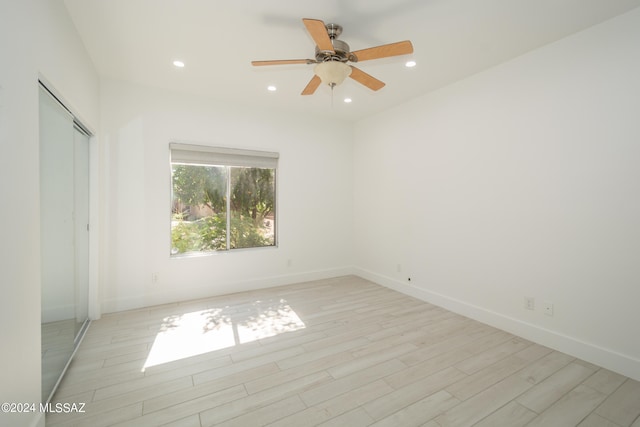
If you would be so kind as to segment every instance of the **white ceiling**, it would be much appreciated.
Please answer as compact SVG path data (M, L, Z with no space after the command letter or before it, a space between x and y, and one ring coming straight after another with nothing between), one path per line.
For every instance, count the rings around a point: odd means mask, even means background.
M181 92L202 94L228 103L281 109L285 112L306 112L350 120L359 119L451 83L640 6L639 0L288 0L63 0L100 75ZM414 43L414 55L358 63L358 67L388 84L382 89L374 93L351 79L334 89L333 107L330 88L322 86L311 96L300 96L301 91L313 75L313 65L299 65L252 67L249 61L268 59L301 59L314 57L314 45L300 18L313 18L342 25L344 29L340 39L348 43L352 51L408 39ZM182 59L187 66L179 70L171 64L174 59ZM411 69L404 67L404 61L412 58L419 64ZM270 83L279 89L273 93L265 90ZM352 104L343 104L342 99L347 96L353 98Z

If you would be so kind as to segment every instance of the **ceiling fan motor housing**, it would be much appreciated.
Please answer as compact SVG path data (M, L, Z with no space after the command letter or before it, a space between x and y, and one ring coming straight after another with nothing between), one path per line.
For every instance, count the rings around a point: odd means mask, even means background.
M334 52L328 51L322 51L316 45L315 57L318 62L333 61L347 62L347 61L351 60L350 57L350 49L349 45L345 42L337 39L332 39L331 41L334 48Z
M342 33L342 26L335 24L327 24L325 27L331 41L334 51L320 50L316 45L315 54L315 58L317 62L338 61L346 63L348 61L357 62L357 57L350 53L350 46L345 42L336 38Z

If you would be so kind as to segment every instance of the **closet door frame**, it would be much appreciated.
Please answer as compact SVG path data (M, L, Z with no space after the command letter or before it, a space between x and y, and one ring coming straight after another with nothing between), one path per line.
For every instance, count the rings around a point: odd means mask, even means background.
M92 319L97 319L100 315L97 299L97 220L97 169L98 164L95 138L89 129L67 105L64 100L41 75L38 82L39 87L38 92L40 96L47 96L53 103L58 105L62 114L68 113L71 118L70 122L71 148L72 179L73 203L73 257L74 261L73 278L74 298L75 306L72 348L69 357L51 390L51 380L47 379L46 390L43 388L43 401L49 402L63 377ZM77 205L76 196L79 190L82 195L82 206ZM78 286L83 281L84 289L79 293ZM81 164L77 162L77 156L83 156ZM80 313L78 309L78 303L82 303ZM45 383L43 371L43 387ZM61 368L59 364L56 373Z

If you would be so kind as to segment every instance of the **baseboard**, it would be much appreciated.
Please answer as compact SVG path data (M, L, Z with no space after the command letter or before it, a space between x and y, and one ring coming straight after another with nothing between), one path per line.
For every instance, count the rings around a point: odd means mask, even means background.
M104 314L142 308L157 305L177 302L247 291L298 283L332 278L354 274L353 266L347 266L339 268L311 271L232 282L217 283L214 288L209 284L185 290L182 286L180 294L176 290L166 291L156 291L151 294L104 300L101 305L101 312Z
M551 330L514 318L444 295L426 290L404 282L360 268L354 267L353 274L378 284L446 309L521 337L544 346L551 348L640 381L640 360Z

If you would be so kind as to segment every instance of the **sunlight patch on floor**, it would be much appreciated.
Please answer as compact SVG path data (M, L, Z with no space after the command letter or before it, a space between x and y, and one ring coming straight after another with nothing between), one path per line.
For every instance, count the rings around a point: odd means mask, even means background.
M236 323L238 338L240 344L257 340L304 328L305 326L294 310L288 304L282 304L279 306L265 311L242 322Z
M305 325L293 309L283 300L276 301L256 301L239 313L237 309L221 308L214 308L176 315L169 316L163 319L163 323L156 337L143 367L142 371L149 367L178 360L281 334L305 328Z

